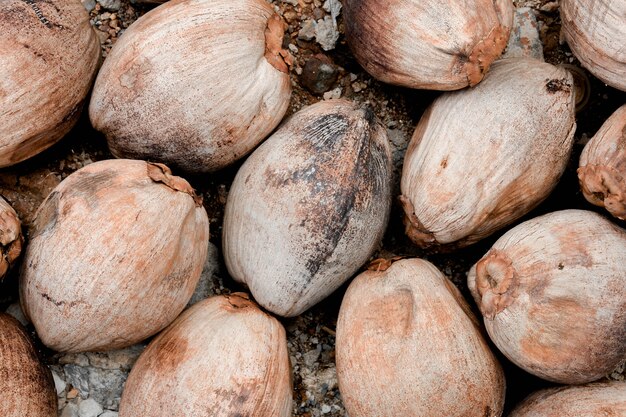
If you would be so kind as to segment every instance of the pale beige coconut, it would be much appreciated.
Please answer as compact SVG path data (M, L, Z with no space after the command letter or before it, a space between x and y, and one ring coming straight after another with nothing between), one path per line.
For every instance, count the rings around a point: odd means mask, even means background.
M173 176L165 165L129 160L107 160L88 165L70 175L55 188L42 204L37 213L24 257L20 280L20 297L24 312L34 325L43 343L54 350L72 352L114 349L134 344L158 332L174 320L183 309L194 291L207 255L209 226L206 212L190 185L182 178Z
M234 279L247 285L255 298L266 309L283 316L298 315L333 292L365 263L380 243L387 224L391 202L391 158L386 132L371 110L345 100L329 100L306 107L294 115L248 158L237 174L229 193L225 209L223 232L223 250L227 268Z
M479 83L494 60L499 57L506 47L513 22L513 2L509 0L452 0L448 1L430 0L407 0L391 3L386 0L344 0L344 21L347 40L357 61L373 76L382 81L411 88L443 90L456 90Z
M578 173L579 180L584 197L592 204L603 207L615 217L622 220L626 220L626 105L623 105L610 116L584 148L580 158Z
M196 304L184 313L152 342L141 355L133 368L125 385L120 405L120 417L148 416L153 417L179 417L200 416L223 417L243 416L252 417L290 417L292 410L292 390L291 375L285 330L277 320L262 311L241 292L229 295L212 297Z
M513 410L509 417L621 417L626 416L626 382L611 381L613 382L596 383L579 386L562 387L543 390L535 393L528 397Z
M404 207L406 232L413 242L422 247L438 245L463 246L476 242L527 213L547 197L559 180L569 159L575 130L573 78L568 71L540 61L522 58L513 58L495 62L488 77L475 88L458 92L444 93L426 111L419 122L406 152L401 181L401 201Z
M494 343L510 360L525 370L542 378L559 383L578 384L594 381L611 372L626 356L626 243L626 232L598 214L581 210L563 210L538 217L520 224L503 235L480 261L471 268L468 277L468 285L483 315L487 330Z
M14 209L8 204L4 198L0 197L0 283L8 271L15 263L21 252L24 240L22 235L20 219Z
M0 376L0 391L2 395L0 402L0 417L57 417L57 398L51 372L40 360L36 350L26 330L15 318L0 312Z
M394 262L387 270L369 270L357 276L350 285L342 302L337 323L336 352L337 375L342 399L350 416L366 417L395 416L498 417L502 414L505 390L505 379L502 369L483 338L476 319L456 287L431 263L420 259L407 259Z
M230 164L248 153L279 124L289 104L291 87L288 71L289 54L282 48L284 23L265 0L172 0L145 14L130 27L113 47L98 76L92 96L89 112L93 127L105 134L111 151L115 156L157 161L189 171L200 172L215 171Z
M626 2L619 0L561 0L560 5L560 13L562 24L562 33L572 51L584 67L605 83L626 92L626 50L625 46L626 32Z
M79 0L54 0L46 1L24 0L3 0L0 9L0 89L0 167L10 166L38 154L60 140L74 126L80 115L83 105L97 72L100 56L100 44L97 36L90 24L88 14Z

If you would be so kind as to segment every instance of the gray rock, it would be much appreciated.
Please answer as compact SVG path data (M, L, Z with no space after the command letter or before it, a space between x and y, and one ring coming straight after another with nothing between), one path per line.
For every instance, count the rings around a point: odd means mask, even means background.
M327 12L330 13L332 18L336 20L341 10L342 6L339 0L326 0L323 5L323 9Z
M319 43L323 50L328 51L334 49L339 36L336 20L330 16L326 16L325 18L317 21L315 35L317 43Z
M63 367L66 377L66 381L78 390L81 398L85 399L89 397L89 370L85 367L79 365L73 364L68 364Z
M114 11L118 11L120 9L121 5L121 0L98 0L98 3L104 8L108 10Z
M107 410L103 412L105 413L100 414L100 416L98 417L118 417L118 413L113 411Z
M121 370L101 370L97 368L92 368L89 372L89 383L90 397L107 408L112 409L118 409L124 384L129 373Z
M303 355L305 365L309 367L313 367L316 363L321 353L321 346L316 349L311 350L307 352Z
M300 29L298 33L298 38L302 40L309 41L315 37L316 33L316 29L317 23L313 20L305 20L302 24Z
M52 374L54 382L57 395L58 396L60 396L65 390L67 385L63 377L62 377L54 370L52 370Z
M89 352L82 354L67 354L60 357L58 362L64 364L63 370L65 374L65 380L78 390L80 398L93 400L104 408L114 411L118 409L124 384L131 368L145 347L142 343L124 349L106 352ZM61 400L66 397L59 395Z
M6 313L12 316L20 322L23 326L27 326L29 323L28 319L26 317L23 312L19 303L19 301L8 306L7 310L6 308Z
M103 407L97 402L94 399L90 398L81 402L78 407L78 417L98 417L103 411Z
M188 308L196 303L213 295L218 294L216 290L220 287L219 266L219 250L213 243L209 242L207 259L203 268L200 279L192 296L186 307Z
M96 1L94 0L81 0L81 2L85 9L89 12L90 12L94 9L96 5Z
M543 53L543 46L540 39L537 20L533 9L526 7L516 9L514 16L514 21L507 47L502 58L521 57L526 57L544 60Z
M73 403L68 403L63 409L61 413L60 417L79 417L78 409L78 405Z
M302 84L310 91L316 94L322 94L325 92L330 90L337 79L338 75L338 67L331 63L316 57L313 57L306 61L301 78Z

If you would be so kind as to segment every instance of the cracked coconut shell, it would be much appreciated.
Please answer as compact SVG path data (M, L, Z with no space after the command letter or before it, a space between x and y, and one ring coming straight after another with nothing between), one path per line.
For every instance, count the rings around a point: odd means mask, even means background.
M495 345L513 362L528 372L550 381L568 384L580 384L596 380L612 371L626 356L626 236L626 232L598 214L581 210L563 210L541 216L518 225L503 235L480 261L471 268L468 277L468 286L483 315L486 328Z
M228 295L212 297L195 304L150 343L131 370L122 395L119 417L149 416L154 417L177 417L200 416L223 417L245 416L254 417L290 417L292 413L292 390L291 375L285 330L277 320L262 311L241 292Z
M77 121L98 69L100 56L100 44L97 36L90 24L88 14L79 0L3 0L0 9L0 167L10 166L38 154L54 144L67 134Z
M296 316L328 296L356 272L368 259L380 243L387 224L391 202L391 155L386 132L372 111L345 100L329 100L306 107L295 114L248 158L235 177L226 202L223 232L223 250L227 269L234 279L247 285L258 303L273 313L285 316Z
M0 283L10 269L15 263L21 252L24 241L21 229L21 223L15 210L8 204L4 198L0 197Z
M603 207L615 217L622 220L626 220L626 105L623 105L610 116L584 148L580 160L578 171L579 180L584 197L592 204Z
M609 382L596 383L579 386L560 387L538 391L527 398L513 410L509 417L603 417L621 417L626 416L626 381L613 381Z
M574 92L572 75L564 69L532 59L512 58L496 62L485 80L473 89L444 93L427 109L419 122L406 152L401 181L401 202L404 208L406 232L413 242L423 248L441 245L456 247L469 245L489 235L527 213L545 199L556 185L566 167L572 147L575 128Z
M14 318L4 313L0 313L0 391L2 395L0 402L0 417L57 417L57 398L51 372L40 360L36 349L30 338L26 329Z
M513 2L509 0L452 0L448 1L432 0L408 0L390 3L386 0L343 0L346 38L357 61L374 77L384 82L416 89L455 90L478 84L487 72L492 62L499 57L506 47L513 22Z
M95 128L105 134L110 149L114 156L157 161L191 172L205 172L219 170L247 154L277 126L288 107L291 91L288 67L291 57L282 47L284 23L265 0L172 0L150 11L133 23L114 46L97 78L89 108L90 119Z
M622 91L626 91L626 50L625 46L626 32L626 2L619 0L560 0L560 13L562 24L562 33L572 51L581 64L595 76L607 84Z
M337 376L342 399L350 416L367 417L396 416L497 417L502 415L505 390L505 378L500 365L483 338L478 322L458 290L434 265L422 259L405 259L393 263L386 270L378 268L361 273L351 283L342 301L337 324L336 349Z
M71 174L54 189L38 209L24 257L20 280L20 297L24 313L30 319L43 343L56 351L69 352L94 351L120 348L134 344L158 332L174 320L183 309L193 293L207 256L209 232L208 218L199 198L184 179L172 175L165 165L132 160L106 160L91 164Z

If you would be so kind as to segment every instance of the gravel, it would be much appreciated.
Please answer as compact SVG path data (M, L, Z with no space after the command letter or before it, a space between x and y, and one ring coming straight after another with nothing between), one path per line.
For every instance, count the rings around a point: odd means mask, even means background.
M394 194L398 195L398 181L404 155L414 127L425 108L440 93L424 91L413 91L387 86L373 79L354 62L345 41L340 0L275 0L275 7L288 23L287 44L295 59L291 73L294 90L288 114L321 99L345 97L371 107L386 127L392 149L395 177ZM294 375L294 416L307 417L320 416L343 417L347 415L341 401L334 362L335 325L344 286L328 299L298 317L281 320L287 331L289 353ZM105 353L59 354L41 349L53 373L61 417L116 417L124 383L134 362L145 347L145 343L120 350ZM91 129L84 114L79 125L59 144L28 162L0 172L0 192L18 212L27 230L32 222L36 209L52 189L70 173L92 162L111 157L102 138ZM516 1L516 25L506 54L534 56L555 64L577 62L566 46L558 43L560 25L557 2L541 0ZM208 260L189 306L211 295L243 290L227 274L220 255L221 225L224 204L236 167L206 178L191 180L203 195L211 223L211 240ZM465 272L486 250L497 236L453 255L423 253L411 245L403 235L398 205L394 204L388 233L377 256L422 256L434 263L457 284L466 297ZM152 6L121 0L82 0L100 39L104 58L129 25ZM577 138L590 137L614 108L606 104L623 101L623 96L594 81L590 109L579 122ZM510 382L508 403L513 404L532 390L547 384L515 369L502 358ZM2 297L4 309L23 323L28 323L17 303L17 272L13 271L3 285L12 295ZM547 203L549 207L558 207L564 195L575 195L577 204L590 209L578 195L574 166L566 173L563 185ZM611 374L612 379L624 379L624 365ZM579 153L582 146L580 141L574 153Z

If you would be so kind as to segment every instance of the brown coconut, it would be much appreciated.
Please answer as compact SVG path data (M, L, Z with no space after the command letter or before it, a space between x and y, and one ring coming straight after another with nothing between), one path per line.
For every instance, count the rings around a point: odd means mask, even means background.
M578 169L578 176L584 197L591 203L598 206L604 207L615 217L622 220L626 220L626 105L623 105L612 114L605 122L584 148L580 158L580 165Z
M207 216L200 199L184 179L172 175L167 166L131 160L107 160L91 164L71 174L54 189L39 208L24 257L20 281L20 297L24 312L31 320L44 344L57 351L74 352L113 349L134 344L158 332L174 320L182 310L194 291L207 255L209 226Z
M0 197L0 281L1 283L10 268L14 265L21 252L24 240L22 235L20 219L14 209L8 204L4 198Z
M626 416L626 381L613 381L611 382L596 383L579 386L561 387L543 390L532 394L516 407L509 417L619 417Z
M288 107L291 89L287 63L291 57L282 47L284 22L266 0L172 0L150 11L133 23L111 50L98 76L92 96L89 111L93 126L106 135L108 144L114 156L158 161L187 171L204 172L221 169L247 154L277 126Z
M520 224L503 235L480 261L471 268L468 277L468 285L483 315L486 328L493 342L513 362L530 373L551 381L569 384L579 384L594 381L611 372L626 356L626 246L626 232L598 214L581 210L563 210L538 217Z
M367 417L392 416L441 416L486 417L501 416L504 402L505 382L503 371L482 336L477 320L457 289L435 266L421 259L408 259L395 262L386 271L370 270L359 275L352 281L342 301L337 324L336 353L337 376L342 399L350 416Z
M407 150L402 171L400 199L404 207L406 232L413 242L422 247L445 245L456 247L469 245L489 235L527 213L545 199L556 185L566 167L572 147L575 128L573 76L564 69L536 60L524 58L512 58L495 62L487 78L475 88L443 94L427 109L418 124Z
M611 0L561 0L560 5L560 13L562 24L562 33L569 46L582 65L598 78L611 86L626 92L626 49L624 45L626 37L626 2Z
M346 38L357 61L374 77L385 82L411 88L443 90L456 90L479 83L494 60L499 57L506 47L513 22L513 3L509 0L451 0L447 1L431 0L412 0L390 3L386 0L343 0Z
M0 100L0 168L13 165L39 153L60 140L77 122L85 100L97 73L100 56L100 42L90 23L88 14L79 0L3 0L0 9Z
M259 304L278 315L295 316L322 300L340 286L365 263L380 243L386 227L391 203L391 155L386 132L371 110L345 100L329 100L306 107L295 114L248 158L237 174L230 190L225 209L223 236L223 253L228 271L235 280L246 284Z
M200 416L223 417L243 416L268 417L290 417L292 413L292 390L291 375L285 330L277 320L259 309L245 294L236 293L229 295L212 297L196 304L184 313L152 342L141 355L131 371L125 386L120 405L120 417L148 416L153 417L177 417Z
M51 372L40 360L36 349L27 332L19 322L7 314L0 313L0 391L2 395L0 402L0 417L57 417L57 398Z

